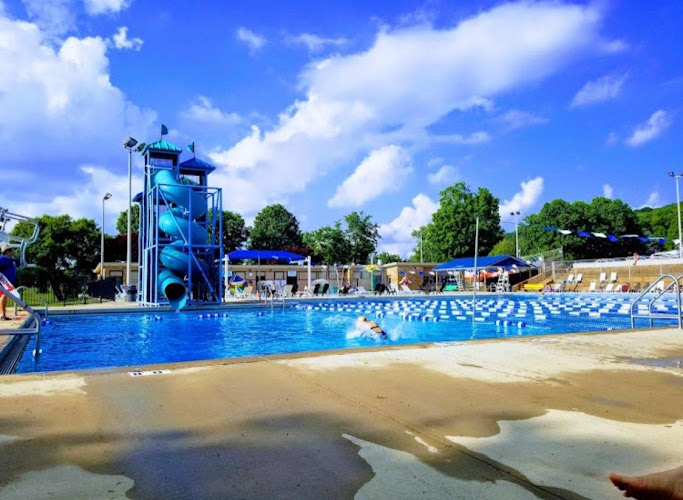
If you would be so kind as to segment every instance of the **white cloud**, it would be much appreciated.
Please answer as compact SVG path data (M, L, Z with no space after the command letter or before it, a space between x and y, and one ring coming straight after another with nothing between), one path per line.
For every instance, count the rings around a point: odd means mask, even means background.
M514 211L519 211L525 214L536 204L543 192L544 186L544 179L539 176L527 182L521 182L521 191L516 193L510 200L505 200L499 209L501 216L506 215Z
M86 165L79 167L79 173L83 175L84 180L74 184L70 189L46 199L36 196L32 196L29 201L19 201L6 193L0 193L0 206L11 206L13 212L28 216L39 216L43 214L68 214L74 219L86 217L95 219L99 226L102 216L102 199L105 193L109 192L114 196L105 202L105 231L112 234L116 233L115 227L117 218L121 211L126 210L128 206L128 175L118 175L101 166ZM134 174L132 178L133 184L133 193L139 192L142 188L142 175Z
M458 168L448 165L442 165L437 172L428 174L427 178L430 184L439 185L450 185L456 182L460 176L460 173Z
M426 195L422 194L418 194L412 201L412 206L407 206L402 209L400 213L395 219L388 223L380 225L379 231L381 238L379 250L397 254L403 257L407 257L415 246L415 240L411 233L430 222L432 214L437 210L439 205Z
M52 39L72 30L75 23L75 15L72 9L72 0L22 0L26 10L28 18L37 25L38 25L43 32L45 38Z
M117 13L128 8L132 0L83 0L86 11L89 15L94 15L112 13Z
M447 136L433 136L427 128L454 110L489 109L495 97L543 79L585 54L599 51L601 40L598 34L600 12L591 6L569 5L553 2L518 2L499 6L463 21L456 26L444 29L423 25L379 32L373 45L364 52L334 56L309 64L301 74L299 84L305 95L281 113L275 127L264 132L257 128L231 148L214 150L210 158L220 167L214 177L226 186L241 185L247 193L258 190L260 196L231 196L231 209L253 212L265 203L285 200L334 168L345 166L370 151L392 144L417 150L438 141L470 145L487 141L491 137L483 130L468 136L458 132Z
M573 98L570 107L574 108L604 101L615 98L620 94L623 83L627 80L627 74L622 75L607 75L596 80L587 82L577 93Z
M604 184L603 187L603 195L605 198L612 199L614 194L614 191L612 186L608 184Z
M208 97L200 95L189 106L187 109L180 113L182 117L199 122L223 125L235 125L242 122L242 118L236 113L227 113L216 107Z
M348 43L348 40L344 38L331 38L321 37L317 35L308 33L302 33L302 34L286 37L285 42L291 45L302 45L306 47L309 52L314 53L322 51L325 48L329 46L338 47Z
M128 27L119 27L117 33L112 36L112 42L115 48L125 50L131 50L138 51L141 49L144 42L141 38L128 38Z
M525 127L536 125L544 124L548 122L548 119L543 117L519 110L515 110L513 109L498 117L499 121L506 125L509 130L513 130Z
M626 139L625 142L628 146L634 147L638 147L656 138L671 125L672 121L666 111L660 109L653 113L647 121L636 126L631 136Z
M266 43L266 38L260 35L259 35L248 29L240 26L236 32L236 36L237 40L245 43L249 48L251 53L254 53L263 47Z
M398 146L390 145L373 151L359 164L355 170L337 189L334 195L328 202L329 207L358 207L371 200L378 197L387 192L397 191L401 186L406 176L412 172L411 159L407 152Z
M659 192L657 190L653 190L649 195L646 201L640 208L650 207L653 208L657 208L662 206L662 204Z
M35 24L0 17L0 67L13 69L0 72L0 145L4 155L0 161L0 171L4 172L21 167L40 173L42 181L39 189L41 193L49 192L60 179L77 183L84 174L74 166L87 164L106 165L121 165L124 161L121 141L128 135L143 138L149 136L157 115L153 111L135 106L110 80L106 41L99 37L68 38L55 47L46 41L45 33Z

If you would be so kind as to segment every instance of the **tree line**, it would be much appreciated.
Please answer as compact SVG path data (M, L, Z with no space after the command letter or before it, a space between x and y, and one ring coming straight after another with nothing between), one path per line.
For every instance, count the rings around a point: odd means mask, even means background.
M661 246L632 239L622 239L617 242L544 231L544 226L615 234L638 234L673 239L678 237L677 213L675 204L656 209L646 208L635 210L621 200L597 197L589 202L568 202L559 198L548 202L536 213L527 215L519 223L519 237L522 255L531 255L562 247L565 259L581 259L627 256L635 252L644 253L660 250ZM239 213L225 210L221 215L223 223L223 249L227 253L239 248L285 250L311 257L318 264L368 264L373 256L384 263L402 261L401 256L385 253L375 254L380 239L379 228L370 215L354 211L332 224L307 232L301 230L298 219L280 203L264 207L249 227ZM413 232L416 243L413 253L407 260L419 262L421 255L425 262L444 262L454 258L474 255L475 221L479 217L479 255L515 254L515 229L503 230L499 210L500 200L483 186L473 192L465 183L459 182L441 191L438 208L433 214L429 223ZM79 292L83 284L91 280L100 257L100 229L93 219L73 219L68 215L43 215L37 219L42 229L38 242L28 248L27 258L38 267L20 270L21 284L46 288L51 285L58 299ZM110 261L126 260L127 211L122 211L117 220L117 236L105 235L105 260ZM20 223L13 228L13 235L28 237L32 228L30 224ZM139 205L133 205L132 226L134 232L139 224ZM133 232L133 262L137 261L137 233ZM669 240L663 249L672 249L673 243Z

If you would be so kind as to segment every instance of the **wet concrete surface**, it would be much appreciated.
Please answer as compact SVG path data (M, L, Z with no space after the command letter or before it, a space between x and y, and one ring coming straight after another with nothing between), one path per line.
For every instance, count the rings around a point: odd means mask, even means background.
M280 357L237 363L188 366L169 365L170 372L154 376L132 377L125 371L0 377L0 498L82 498L85 488L96 498L378 498L611 498L620 498L605 479L609 466L629 474L678 464L683 428L683 400L680 396L681 371L674 367L631 363L614 354L628 352L640 359L659 359L683 351L683 334L667 331L561 337L560 342L537 342L525 339L284 359ZM556 473L564 468L572 472L569 480ZM544 456L540 465L533 455Z

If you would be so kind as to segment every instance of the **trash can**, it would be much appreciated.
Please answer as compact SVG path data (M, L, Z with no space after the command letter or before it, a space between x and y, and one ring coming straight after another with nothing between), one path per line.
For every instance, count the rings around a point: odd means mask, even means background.
M137 289L136 285L128 285L122 287L125 293L125 302L136 302L137 300Z

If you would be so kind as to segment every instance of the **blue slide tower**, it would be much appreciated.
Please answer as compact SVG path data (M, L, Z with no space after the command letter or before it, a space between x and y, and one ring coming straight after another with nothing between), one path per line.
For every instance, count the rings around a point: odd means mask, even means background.
M195 157L180 163L180 149L163 139L145 146L142 152L145 162L144 188L140 198L139 255L139 304L144 306L171 305L176 311L191 303L218 303L222 301L222 265L223 256L222 239L222 190L208 186L208 175L214 171L215 167Z

